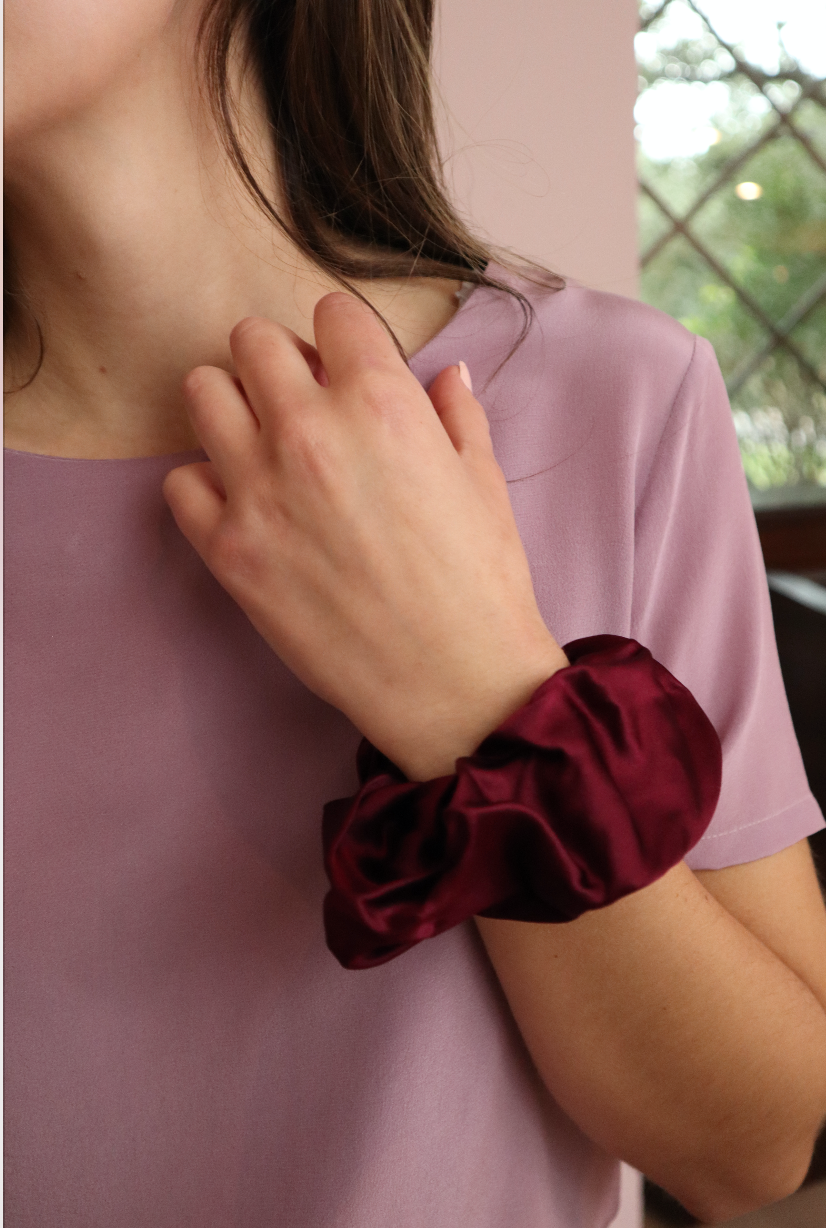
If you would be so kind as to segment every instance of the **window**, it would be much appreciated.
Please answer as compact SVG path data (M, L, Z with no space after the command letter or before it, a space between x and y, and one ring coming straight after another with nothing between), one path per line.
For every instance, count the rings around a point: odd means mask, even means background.
M826 503L826 3L815 0L643 0L637 46L640 87L636 115L639 150L642 297L713 342L729 389L745 468L756 508Z

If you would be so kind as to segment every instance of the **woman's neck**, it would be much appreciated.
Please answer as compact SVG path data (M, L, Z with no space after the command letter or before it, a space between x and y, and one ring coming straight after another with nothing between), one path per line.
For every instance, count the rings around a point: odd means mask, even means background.
M196 365L210 364L232 369L227 336L236 321L251 314L278 320L311 342L313 305L336 284L303 256L245 195L184 66L189 62L172 43L146 52L109 92L81 115L11 142L7 158L7 224L13 266L12 275L44 331L45 353L42 368L32 383L6 397L7 446L68 456L127 456L156 454L199 446L184 411L180 388L183 376ZM414 352L445 325L455 309L455 282L412 283L406 287L379 281L363 290L387 317L408 352ZM25 337L26 312L21 310L21 324L9 346L7 387L22 384L38 352ZM267 120L248 103L245 114L252 142L263 148Z

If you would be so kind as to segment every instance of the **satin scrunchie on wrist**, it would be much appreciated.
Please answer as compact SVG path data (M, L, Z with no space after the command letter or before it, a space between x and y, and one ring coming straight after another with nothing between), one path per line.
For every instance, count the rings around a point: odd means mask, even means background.
M485 739L473 755L457 760L455 775L414 783L365 739L358 750L359 791L354 797L330 802L323 810L324 862L331 885L323 905L327 946L346 969L365 969L382 963L473 916L541 922L564 922L611 903L656 880L677 863L700 838L712 818L720 791L722 756L717 733L689 691L635 641L609 634L577 640L564 647L570 663L541 685L528 702Z

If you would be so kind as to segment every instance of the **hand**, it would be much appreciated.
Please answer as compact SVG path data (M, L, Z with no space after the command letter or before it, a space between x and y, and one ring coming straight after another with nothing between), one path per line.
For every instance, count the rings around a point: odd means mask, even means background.
M197 367L183 385L189 414L210 461L173 469L163 490L179 527L268 643L308 687L339 709L412 780L452 773L457 756L467 755L567 659L541 620L502 473L493 454L485 413L453 367L443 370L426 394L373 314L353 297L335 292L317 303L314 320L317 351L284 327L260 318L244 319L229 338L238 378L214 367Z

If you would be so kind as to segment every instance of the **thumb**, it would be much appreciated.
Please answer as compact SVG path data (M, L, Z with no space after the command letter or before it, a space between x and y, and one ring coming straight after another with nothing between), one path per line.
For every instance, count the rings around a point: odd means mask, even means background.
M457 452L492 455L492 446L487 418L482 407L473 395L470 386L470 377L465 363L446 368L435 378L428 391L429 397L442 424Z

